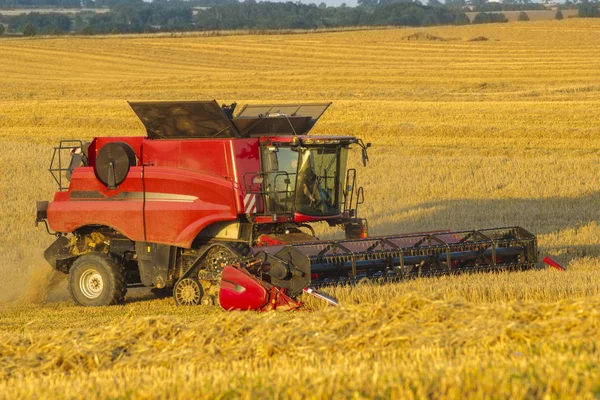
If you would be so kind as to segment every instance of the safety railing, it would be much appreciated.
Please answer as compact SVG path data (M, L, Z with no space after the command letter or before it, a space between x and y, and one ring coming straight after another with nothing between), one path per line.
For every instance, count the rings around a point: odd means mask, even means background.
M54 147L53 153L49 169L48 169L57 184L60 191L67 190L73 169L82 163L87 165L87 156L81 151L83 144L81 140L61 140L58 147Z

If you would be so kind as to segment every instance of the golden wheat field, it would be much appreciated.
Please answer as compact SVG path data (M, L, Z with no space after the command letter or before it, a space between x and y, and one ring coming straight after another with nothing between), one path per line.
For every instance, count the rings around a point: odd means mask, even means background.
M600 20L571 20L428 28L414 40L403 40L416 29L397 29L257 35L185 35L0 39L0 397L5 398L541 398L599 398L600 385ZM569 267L566 273L545 269L516 273L480 274L331 289L342 305L331 309L308 299L305 312L228 313L215 307L183 308L140 290L130 292L126 306L84 309L69 302L64 283L49 294L44 288L50 272L41 255L52 238L33 229L35 200L50 199L56 187L47 171L53 145L61 139L145 134L125 100L189 100L214 98L222 102L334 102L315 132L356 135L372 143L369 167L357 170L368 200L359 212L369 219L371 234L520 225L537 234L541 255L550 255ZM321 228L323 237L338 234Z

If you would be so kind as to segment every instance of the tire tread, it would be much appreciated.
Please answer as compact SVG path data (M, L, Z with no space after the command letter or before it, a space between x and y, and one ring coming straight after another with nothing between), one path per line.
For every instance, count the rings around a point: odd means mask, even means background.
M96 252L91 252L83 255L76 259L71 267L70 272L76 270L81 264L91 262L102 266L106 271L108 275L109 285L112 289L107 301L95 305L102 306L124 304L127 290L126 273L126 269L124 264L118 262L112 255ZM78 282L74 282L74 273L69 273L69 277L68 286L71 297L75 303L86 306L92 305L90 304L82 304L80 300L75 296L75 292Z

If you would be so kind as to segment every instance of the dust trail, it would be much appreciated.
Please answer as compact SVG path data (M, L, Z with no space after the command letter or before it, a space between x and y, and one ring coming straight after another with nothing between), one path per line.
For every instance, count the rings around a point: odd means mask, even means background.
M52 301L64 300L68 298L66 287L66 275L56 271L40 257L31 257L31 259L25 259L15 262L6 261L0 264L0 303L20 302L37 303Z

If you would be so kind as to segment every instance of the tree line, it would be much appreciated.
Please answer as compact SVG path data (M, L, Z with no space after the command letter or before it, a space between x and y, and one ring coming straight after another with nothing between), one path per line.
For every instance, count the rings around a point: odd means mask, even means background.
M0 14L2 9L25 8L70 8L76 9L81 7L81 0L0 0Z
M233 30L238 29L258 30L331 28L361 26L408 26L461 25L473 23L507 22L506 17L501 13L486 11L497 6L480 0L475 8L480 11L472 22L464 12L464 0L446 0L444 5L437 0L429 0L427 5L412 0L359 0L359 7L330 7L325 4L284 3L229 0L155 0L151 3L140 0L84 0L81 4L87 8L110 8L108 13L85 12L73 14L51 13L32 13L15 16L2 16L0 11L0 22L12 32L22 32L29 35L42 34L59 34L71 32L87 34L131 33L169 31ZM598 16L598 2L584 0L579 3L581 16ZM18 1L41 7L43 2L52 3L56 6L72 0L0 0L0 5ZM507 4L501 6L516 9L525 7L524 3Z

